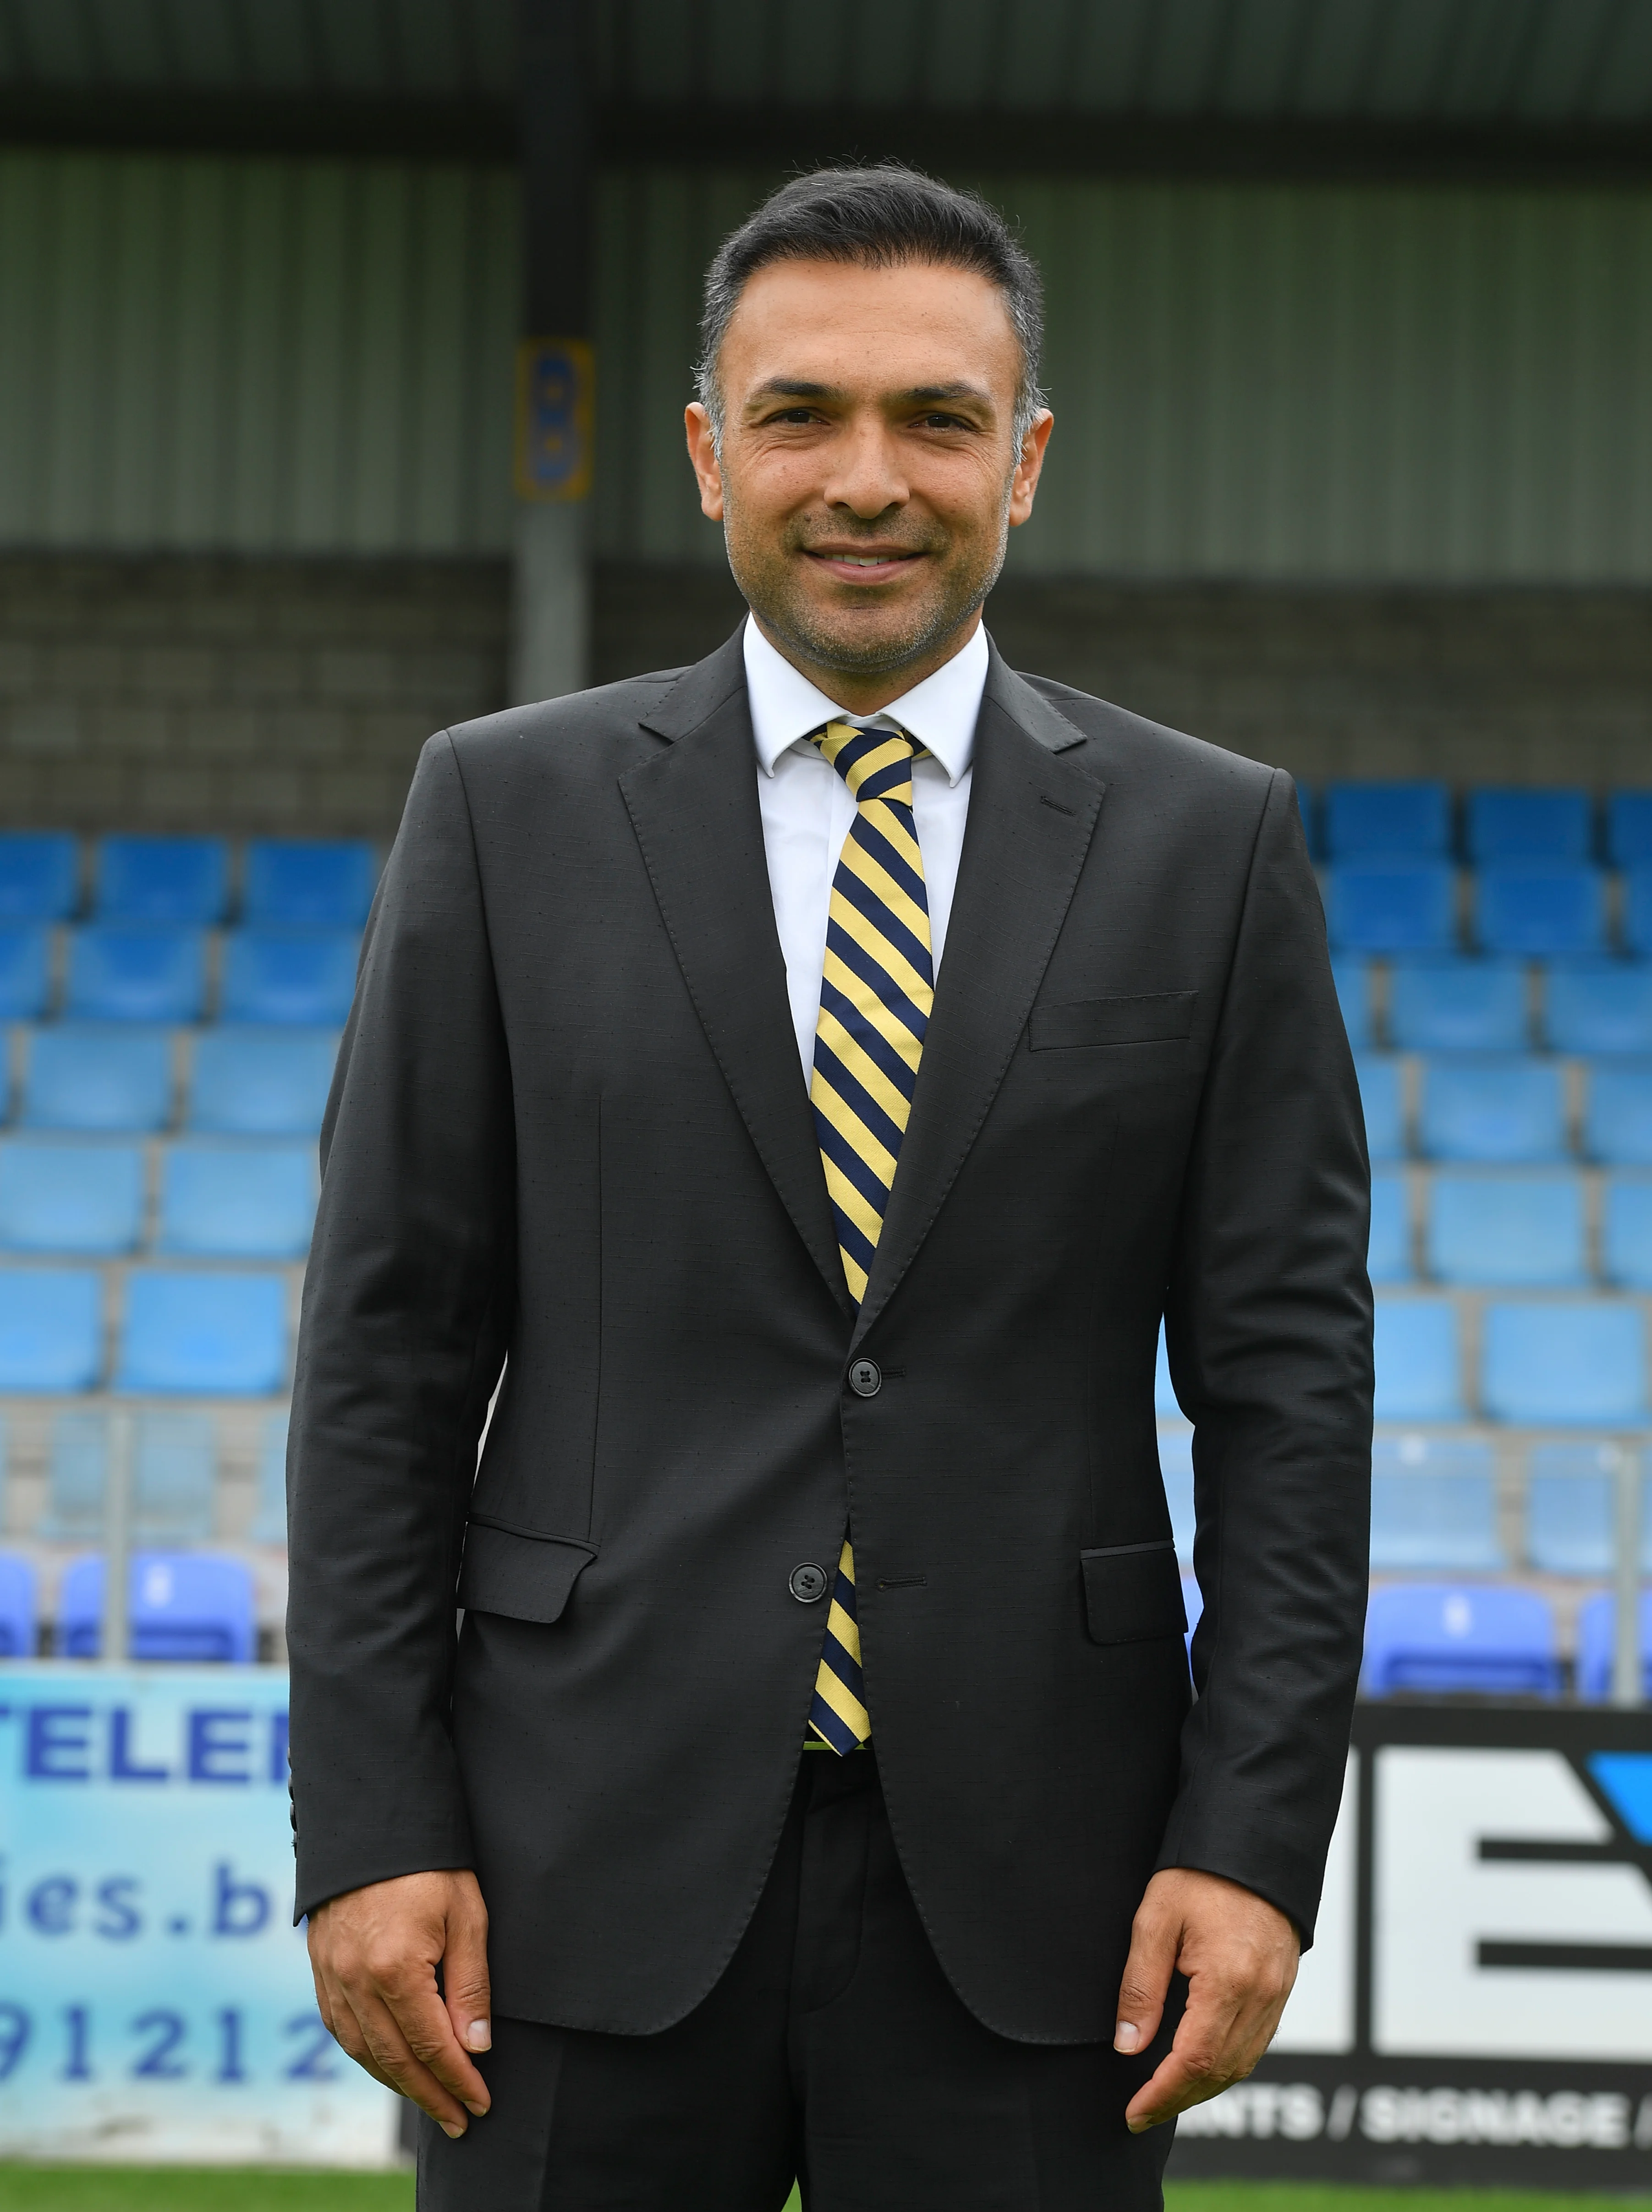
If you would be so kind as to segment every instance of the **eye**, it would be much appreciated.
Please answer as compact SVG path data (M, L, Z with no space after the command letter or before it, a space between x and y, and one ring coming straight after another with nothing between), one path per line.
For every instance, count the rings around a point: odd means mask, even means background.
M926 428L942 430L969 429L974 427L963 418L952 414L938 411L931 411L920 417L920 426Z

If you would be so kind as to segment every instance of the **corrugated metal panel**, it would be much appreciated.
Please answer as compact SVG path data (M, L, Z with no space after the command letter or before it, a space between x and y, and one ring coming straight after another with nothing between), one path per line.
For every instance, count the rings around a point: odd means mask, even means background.
M1047 273L1050 312L1047 375L1058 425L1036 519L1012 543L1018 572L1346 579L1652 581L1652 196L1000 182L987 188L1018 217ZM721 235L762 193L763 179L645 171L608 180L601 201L602 339L598 538L610 556L720 561L720 534L699 517L677 428L694 349L697 276Z
M495 550L509 540L510 368L519 285L518 185L513 173L446 167L0 154L0 542L50 545L310 551Z

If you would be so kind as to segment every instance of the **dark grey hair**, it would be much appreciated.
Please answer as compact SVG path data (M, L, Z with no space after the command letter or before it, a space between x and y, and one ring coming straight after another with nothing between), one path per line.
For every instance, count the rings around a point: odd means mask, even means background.
M882 269L914 262L954 266L980 274L999 287L1019 343L1021 362L1012 428L1016 448L1046 401L1038 380L1043 329L1042 286L1039 270L1000 213L976 193L950 186L903 164L887 162L865 167L823 168L795 179L777 190L720 246L706 274L695 383L720 451L725 412L717 364L720 345L746 282L762 267L786 259L817 259Z

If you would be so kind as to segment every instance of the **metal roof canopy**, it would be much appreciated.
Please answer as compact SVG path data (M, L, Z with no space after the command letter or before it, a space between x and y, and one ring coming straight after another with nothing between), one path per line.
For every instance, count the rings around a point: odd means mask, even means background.
M1652 0L843 0L829 10L808 0L595 0L590 14L599 158L607 163L787 161L898 152L937 165L1078 172L1282 175L1588 177L1652 173ZM0 0L0 137L16 142L514 159L517 78L514 0Z

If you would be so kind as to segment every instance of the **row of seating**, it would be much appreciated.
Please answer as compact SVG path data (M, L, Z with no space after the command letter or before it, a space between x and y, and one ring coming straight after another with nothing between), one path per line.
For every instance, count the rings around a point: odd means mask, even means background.
M1641 1173L1606 1175L1597 1179L1579 1170L1452 1168L1400 1170L1379 1168L1373 1173L1369 1269L1373 1283L1387 1286L1412 1284L1421 1278L1463 1287L1533 1289L1606 1287L1652 1291L1652 1176ZM4 1189L4 1153L0 1150L0 1194Z
M151 1146L105 1139L23 1138L0 1142L0 1253L116 1257L145 1249L179 1257L299 1261L307 1254L319 1190L316 1151L313 1142L266 1142L188 1137Z
M179 1126L192 1133L258 1138L313 1137L320 1128L338 1045L337 1029L230 1025L195 1032L138 1025L128 1027L70 1023L13 1031L9 1086L0 1081L0 1113L15 1105L15 1118L26 1129L91 1134L148 1134Z
M206 926L223 921L234 906L250 923L268 927L361 930L379 873L376 853L367 841L252 839L242 848L239 871L229 840L216 836L109 836L86 848L72 832L36 832L0 834L0 921L56 922L73 918L87 902L100 918L114 921Z
M1332 967L1350 1042L1359 1051L1379 1046L1417 1053L1522 1053L1538 1048L1575 1057L1639 1055L1652 1059L1652 962L1603 957L1531 964L1515 960L1423 955L1388 962L1339 954Z
M1553 1608L1541 1594L1516 1585L1399 1584L1378 1587L1370 1593L1360 1692L1370 1698L1409 1694L1521 1697L1552 1700L1564 1694L1566 1685ZM1612 1595L1601 1592L1587 1601L1578 1614L1571 1683L1579 1698L1602 1703L1613 1692L1617 1606ZM1652 1698L1652 1595L1643 1592L1638 1620L1642 1696Z
M1525 958L1605 954L1613 939L1614 911L1617 940L1631 954L1652 953L1652 866L1633 870L1615 883L1604 872L1584 864L1532 861L1487 867L1465 880L1446 862L1395 860L1342 860L1324 871L1323 892L1329 940L1337 951L1387 954L1450 953L1466 941L1489 953Z
M221 1461L218 1421L213 1413L169 1407L137 1408L133 1413L128 1498L129 1527L139 1544L199 1544L210 1541L217 1524ZM45 1506L29 1534L39 1541L95 1545L103 1531L111 1439L110 1414L106 1409L77 1407L53 1414L48 1430ZM285 1408L261 1417L257 1430L255 1505L246 1540L258 1546L284 1546L286 1532L284 1476L288 1417ZM0 1471L10 1458L8 1425L0 1416Z
M1412 1155L1443 1163L1492 1164L1560 1164L1575 1156L1606 1166L1652 1166L1652 1061L1617 1060L1564 1061L1527 1054L1436 1054L1424 1059L1381 1054L1355 1054L1370 1154L1374 1161L1397 1161Z
M1464 794L1458 836L1458 811L1450 787L1437 780L1332 782L1319 800L1305 787L1298 787L1303 817L1315 854L1335 861L1367 858L1447 859L1457 852L1480 866L1527 860L1581 863L1598 855L1621 870L1652 864L1652 790L1614 790L1598 811L1594 793L1580 787L1481 787Z
M105 1275L96 1269L0 1267L0 1392L35 1395L82 1393L97 1389L108 1378L115 1391L156 1395L270 1395L288 1382L291 1285L283 1273L253 1270L196 1272L137 1265Z
M254 1580L244 1561L212 1553L137 1552L128 1559L129 1657L141 1662L248 1663L257 1656ZM71 1562L60 1578L54 1643L58 1656L91 1660L101 1656L105 1560L96 1554ZM39 1650L40 1621L37 1578L29 1562L14 1554L0 1554L0 1658L33 1657Z
M142 924L94 923L58 933L40 924L0 924L0 1019L33 1020L58 1012L69 1019L104 1022L197 1023L209 1016L236 1023L338 1025L347 1018L354 992L360 939L357 931L238 928L216 939L203 929ZM54 939L62 939L62 959L54 960Z

